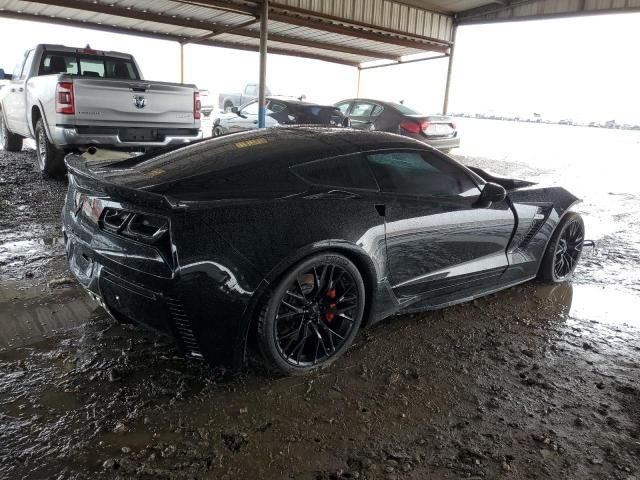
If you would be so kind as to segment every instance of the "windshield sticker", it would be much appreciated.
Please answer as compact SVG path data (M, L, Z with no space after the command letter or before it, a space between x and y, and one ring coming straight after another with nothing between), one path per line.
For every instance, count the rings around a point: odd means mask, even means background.
M259 145L268 143L266 139L266 138L261 137L259 138L253 139L235 143L236 148L244 148Z

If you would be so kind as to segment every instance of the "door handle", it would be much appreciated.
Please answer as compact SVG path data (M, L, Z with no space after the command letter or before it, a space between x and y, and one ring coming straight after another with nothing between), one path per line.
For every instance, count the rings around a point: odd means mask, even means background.
M386 205L384 204L375 204L375 208L379 215L384 217L386 214Z

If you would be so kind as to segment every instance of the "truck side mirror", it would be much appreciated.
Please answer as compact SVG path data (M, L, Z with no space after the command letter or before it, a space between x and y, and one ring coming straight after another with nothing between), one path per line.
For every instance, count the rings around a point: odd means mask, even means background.
M10 74L6 74L4 70L0 68L0 79L12 80L12 75Z

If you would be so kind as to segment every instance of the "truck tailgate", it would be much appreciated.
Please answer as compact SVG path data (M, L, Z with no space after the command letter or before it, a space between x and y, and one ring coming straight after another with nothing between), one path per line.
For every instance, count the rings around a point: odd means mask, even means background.
M190 128L197 126L197 122L194 118L194 86L171 83L97 78L77 78L73 78L75 102L75 124L80 125L90 125L143 127Z

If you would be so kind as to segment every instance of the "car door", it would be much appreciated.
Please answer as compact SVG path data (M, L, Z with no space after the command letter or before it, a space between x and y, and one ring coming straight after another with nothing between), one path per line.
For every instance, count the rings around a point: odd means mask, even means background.
M390 283L397 297L408 303L426 300L426 306L446 303L451 296L456 297L485 287L492 279L497 280L508 267L506 249L515 225L514 215L505 201L484 208L476 207L482 188L466 169L436 152L424 150L394 150L366 154L367 158L380 187L379 201L385 212L387 257Z
M258 101L254 101L244 106L237 112L239 113L229 120L229 132L237 132L257 128L258 126Z
M366 130L367 129L371 129L372 125L372 121L371 116L376 105L370 102L356 101L350 111L349 116L350 126L353 128Z

